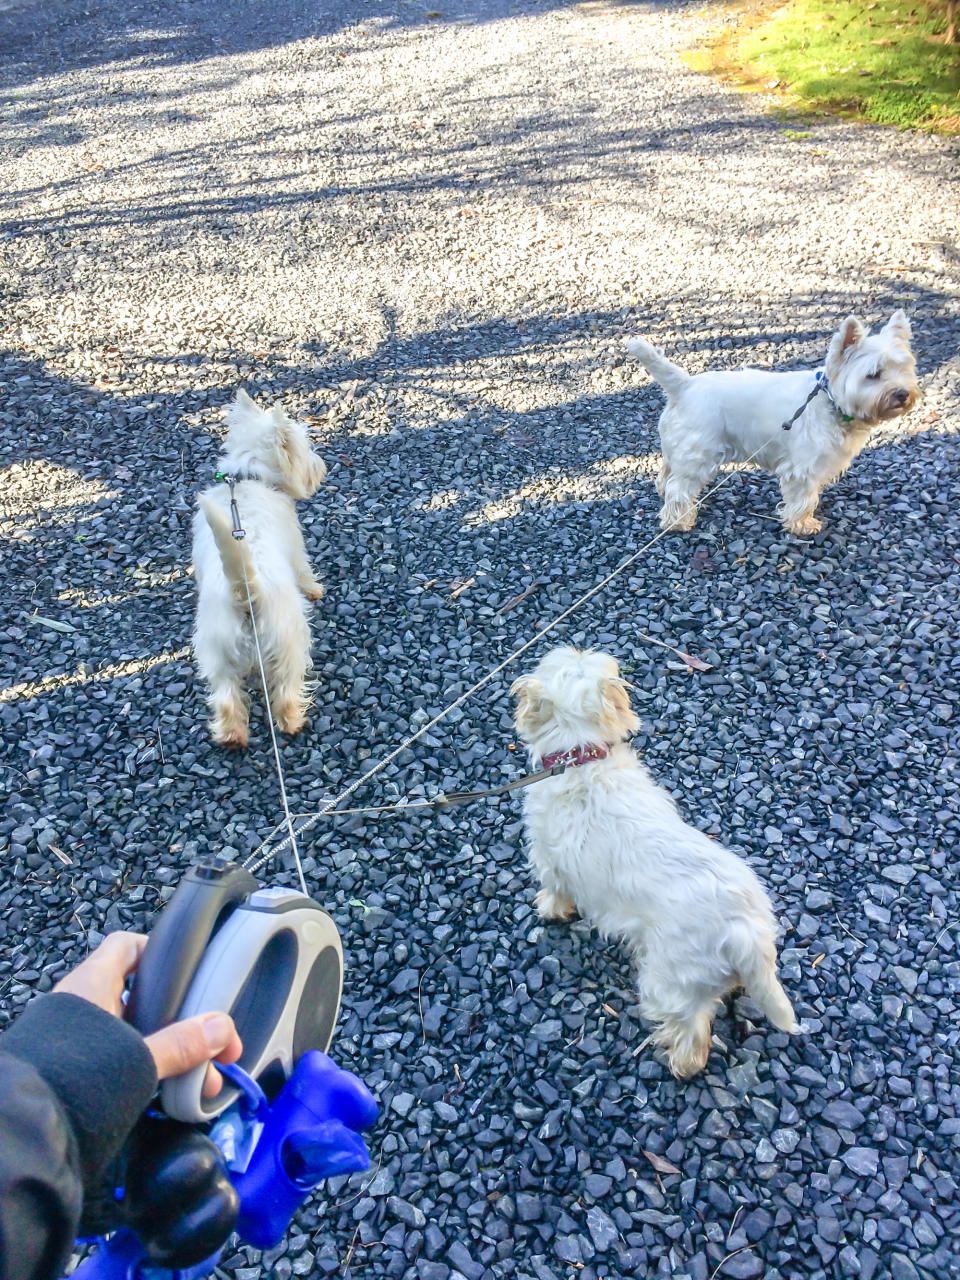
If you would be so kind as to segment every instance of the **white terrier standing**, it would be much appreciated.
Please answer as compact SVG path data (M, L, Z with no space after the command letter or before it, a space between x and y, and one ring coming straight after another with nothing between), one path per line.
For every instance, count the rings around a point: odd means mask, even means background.
M604 935L619 938L628 946L638 966L641 1013L654 1024L654 1040L666 1050L671 1071L682 1078L702 1070L709 1055L713 1015L726 994L742 985L775 1026L790 1033L798 1030L794 1011L776 976L776 923L766 892L753 871L740 858L682 820L671 797L655 783L625 740L638 724L615 660L606 654L561 647L549 652L532 675L517 679L510 691L519 698L514 722L535 767L567 762L566 772L531 785L524 793L529 855L542 886L535 903L543 919L569 919L577 910Z
M629 339L625 347L666 391L667 404L659 423L663 459L656 485L664 502L659 519L664 530L687 531L697 520L696 498L725 462L750 460L778 477L783 500L778 510L786 530L799 535L814 535L822 526L814 514L823 488L841 475L864 446L872 426L905 414L918 399L910 325L903 311L897 311L880 331L872 335L856 317L848 317L831 339L823 369L780 373L757 370L720 371L691 376L643 339Z
M248 734L247 678L258 669L247 596L249 586L266 672L270 700L278 728L292 734L303 728L308 701L305 680L311 654L306 600L318 600L324 592L309 566L293 500L310 497L327 475L324 461L311 451L305 427L289 418L280 406L264 411L242 389L227 412L228 433L218 464L218 475L227 478L200 492L193 524L193 559L198 592L194 650L201 675L208 684L212 737L221 745L234 748L246 747ZM234 538L233 498L245 537Z

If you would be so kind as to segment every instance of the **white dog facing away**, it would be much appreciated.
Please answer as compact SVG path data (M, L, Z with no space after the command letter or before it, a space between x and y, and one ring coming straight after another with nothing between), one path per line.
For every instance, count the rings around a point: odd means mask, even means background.
M280 406L264 411L242 389L227 412L228 432L218 463L219 482L200 492L193 524L193 560L198 592L194 650L199 669L208 686L212 736L221 746L243 748L248 740L248 699L245 682L258 668L247 595L249 588L263 655L270 701L277 725L283 732L296 733L303 727L308 699L305 682L311 656L306 600L317 600L324 594L309 565L293 501L310 497L326 477L326 465L310 448L305 426L288 417ZM244 536L234 537L233 498Z
M615 659L602 653L561 646L547 654L532 675L517 678L510 690L518 699L514 723L535 767L567 762L567 771L527 787L524 802L529 855L542 887L535 900L540 916L548 920L566 920L578 911L605 936L617 937L627 945L638 965L641 1014L655 1025L654 1040L666 1051L672 1074L685 1078L703 1069L709 1055L713 1014L727 994L742 985L775 1027L791 1033L798 1030L793 1009L776 975L776 921L766 892L755 874L740 858L682 820L670 795L656 784L625 739L638 725Z
M689 374L640 337L626 341L626 348L665 390L668 401L658 424L663 458L656 486L664 504L659 517L663 530L690 531L697 520L696 498L724 463L749 460L778 477L783 498L778 511L787 531L800 535L816 534L822 527L815 514L823 488L843 474L866 443L872 426L905 414L918 399L915 360L910 347L911 329L905 313L899 309L879 332L872 335L856 317L848 317L831 339L823 369L779 373L750 369Z

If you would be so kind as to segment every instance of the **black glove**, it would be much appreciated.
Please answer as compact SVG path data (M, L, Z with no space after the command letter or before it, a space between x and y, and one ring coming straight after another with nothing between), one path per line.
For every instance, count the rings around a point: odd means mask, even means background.
M170 1120L144 1117L135 1128L127 1149L125 1188L119 1209L122 1220L138 1234L151 1261L168 1269L185 1268L206 1260L222 1246L236 1227L240 1201L225 1167L221 1153L210 1139L193 1127Z

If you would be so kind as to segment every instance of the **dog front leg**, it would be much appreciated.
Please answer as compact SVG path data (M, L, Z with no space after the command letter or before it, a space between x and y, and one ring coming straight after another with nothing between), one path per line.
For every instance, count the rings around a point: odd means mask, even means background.
M820 497L820 488L811 477L779 477L782 499L778 513L786 530L800 536L809 536L818 533L822 527L821 521L814 516Z
M539 916L547 921L569 921L577 915L577 907L563 876L558 871L549 855L539 856L535 841L529 849L530 863L537 874L541 887L535 898L535 906Z
M304 555L302 563L296 567L296 579L298 588L308 600L317 601L321 599L324 593L324 587L315 577Z

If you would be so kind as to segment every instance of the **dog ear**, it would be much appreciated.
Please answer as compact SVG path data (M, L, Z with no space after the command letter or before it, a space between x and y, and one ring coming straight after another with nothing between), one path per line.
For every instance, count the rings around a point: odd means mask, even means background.
M639 721L631 707L626 682L619 676L603 678L600 685L601 703L604 727L610 738L614 740L638 727Z
M532 676L521 676L512 683L509 693L518 699L514 717L517 728L522 732L535 732L549 720L553 710L552 704L546 695L545 687L540 680Z
M861 344L866 336L867 331L861 321L856 317L852 315L847 317L836 333L832 337L828 350L825 366L828 377L834 376L845 358L855 347Z
M240 408L247 409L256 409L260 408L244 389L240 388L237 391L235 399L235 405Z
M889 334L892 338L909 345L912 334L911 325L905 313L901 308L893 313L890 319L884 327L883 332Z

